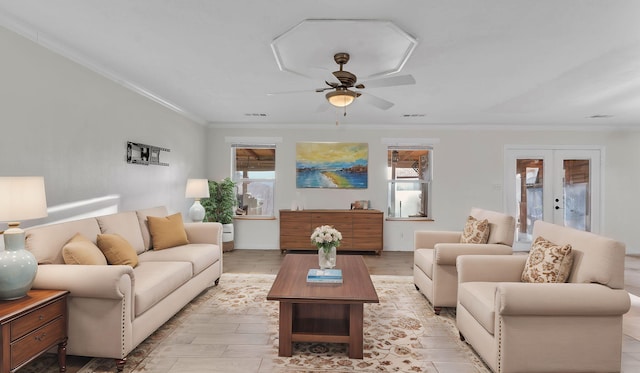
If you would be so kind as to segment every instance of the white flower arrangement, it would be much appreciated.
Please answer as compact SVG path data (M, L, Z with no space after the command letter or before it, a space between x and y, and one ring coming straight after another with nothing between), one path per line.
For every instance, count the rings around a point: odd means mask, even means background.
M311 243L315 245L318 249L322 248L326 253L332 247L338 247L342 239L342 234L336 229L331 226L327 225L316 227L311 236Z

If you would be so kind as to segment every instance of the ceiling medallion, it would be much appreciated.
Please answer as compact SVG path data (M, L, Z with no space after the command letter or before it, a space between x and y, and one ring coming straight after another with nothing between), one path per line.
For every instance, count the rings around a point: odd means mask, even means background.
M309 77L325 76L332 69L331 60L326 58L341 52L349 53L352 57L349 63L351 69L358 72L360 78L379 77L399 72L407 61L417 44L417 40L392 22L387 20L329 19L306 19L291 28L273 39L271 46L278 66L281 71L285 71Z

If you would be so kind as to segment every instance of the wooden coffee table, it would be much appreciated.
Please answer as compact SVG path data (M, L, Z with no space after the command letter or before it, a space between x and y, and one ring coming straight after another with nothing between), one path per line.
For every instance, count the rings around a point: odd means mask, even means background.
M309 268L319 268L317 255L309 254L287 254L266 299L280 302L279 327L279 356L292 356L292 342L348 343L349 358L363 358L363 303L378 303L379 299L362 256L356 255L338 255L336 268L343 269L343 284L315 283L306 283L306 276Z

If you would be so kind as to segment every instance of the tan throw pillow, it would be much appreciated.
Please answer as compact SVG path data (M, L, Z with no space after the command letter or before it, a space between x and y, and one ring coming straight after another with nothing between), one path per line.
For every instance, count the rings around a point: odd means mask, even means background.
M97 245L106 258L108 264L115 265L129 265L135 268L138 264L138 258L135 250L128 241L118 234L99 234L97 237Z
M185 245L189 243L184 226L181 213L177 213L166 217L157 217L147 216L149 229L154 250L160 250L181 245Z
M478 220L472 216L468 216L460 241L460 243L487 244L488 240L490 231L490 227L489 223L487 219L482 220Z
M79 233L76 233L63 247L62 251L64 262L67 264L94 265L107 265L107 261L105 257L98 247L90 240Z
M539 283L562 283L567 281L573 264L573 254L571 245L567 244L563 246L557 245L541 237L537 237L531 247L521 278L522 282Z

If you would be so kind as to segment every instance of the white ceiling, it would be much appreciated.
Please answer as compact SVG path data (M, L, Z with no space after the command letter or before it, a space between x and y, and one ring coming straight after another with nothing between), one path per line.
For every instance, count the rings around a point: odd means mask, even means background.
M605 126L640 127L640 0L529 0L444 0L351 0L347 1L253 0L135 0L0 0L0 24L119 82L148 95L201 122L216 125L241 123L258 124L333 124L338 118L342 124L417 125L532 125L587 128ZM415 85L373 88L366 92L396 104L385 111L358 100L343 113L327 106L324 95L313 90L325 86L322 75L308 77L280 70L272 49L273 40L306 19L353 19L389 21L417 40L417 44L401 71L388 76L410 74L418 81ZM320 32L298 45L301 52L318 51L349 52L352 60L344 68L359 76L358 64L364 71L386 55L382 52L371 58L366 52L394 50L385 37L374 40L353 40L346 29L340 45ZM317 57L312 69L329 72L337 68L332 54ZM293 94L267 95L267 92L306 91ZM295 58L297 50L289 50L289 58Z

